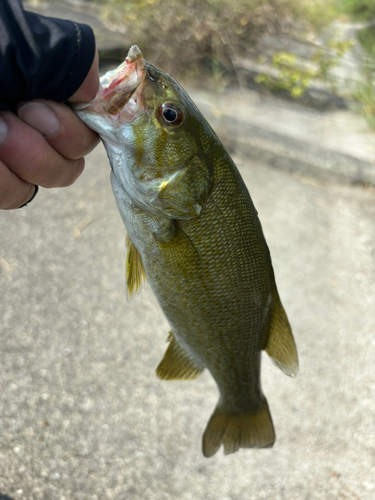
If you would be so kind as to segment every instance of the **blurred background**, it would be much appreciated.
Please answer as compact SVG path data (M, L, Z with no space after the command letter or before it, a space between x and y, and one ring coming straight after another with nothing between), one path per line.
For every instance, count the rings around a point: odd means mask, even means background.
M262 383L276 427L277 440L272 450L243 450L226 458L221 450L209 461L201 455L201 435L217 400L217 389L208 372L193 382L166 382L156 379L154 371L165 350L168 325L148 287L128 304L125 298L125 232L110 188L108 160L101 145L87 159L85 173L68 189L43 189L27 208L0 214L0 499L223 500L373 500L375 496L375 206L375 0L128 0L69 1L29 0L25 7L43 14L88 23L93 27L99 48L102 72L122 62L130 46L138 43L147 61L166 71L181 82L229 150L249 188L269 244L280 294L292 325L300 357L300 372L294 380L284 376L263 354Z
M96 18L93 22L101 54L101 60L123 61L124 49L136 41L151 62L179 79L220 91L228 85L240 85L278 93L285 97L289 96L298 101L317 105L319 98L311 90L331 92L330 100L320 96L322 106L333 105L344 106L342 98L359 103L368 120L373 123L375 103L373 91L375 44L375 3L371 0L131 0L68 0L64 1L46 0L29 0L26 4L42 11L48 6L50 12L63 16L89 14Z

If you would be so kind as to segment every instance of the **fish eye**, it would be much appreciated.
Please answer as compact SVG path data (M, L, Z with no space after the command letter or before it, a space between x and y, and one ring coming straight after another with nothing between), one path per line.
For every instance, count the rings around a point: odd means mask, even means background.
M163 103L159 110L159 115L163 122L167 125L172 127L176 127L180 125L183 121L184 117L183 112L181 108L175 104L171 103Z

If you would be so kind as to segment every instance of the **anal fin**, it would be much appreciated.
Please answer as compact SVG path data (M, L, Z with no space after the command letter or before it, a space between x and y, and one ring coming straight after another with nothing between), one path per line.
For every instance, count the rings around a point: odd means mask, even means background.
M126 259L126 273L127 295L129 300L141 289L146 280L146 275L142 261L140 256L137 250L130 239L128 235L126 235L127 254Z
M265 350L272 359L273 362L286 374L290 376L296 376L298 372L298 358L297 351L291 328L286 314L280 299L276 287L273 294L273 310L268 338Z
M170 343L166 351L162 360L156 370L157 377L161 379L170 380L184 380L195 379L200 375L204 368L199 362L191 358L188 354L177 342L172 332L169 332L168 339Z

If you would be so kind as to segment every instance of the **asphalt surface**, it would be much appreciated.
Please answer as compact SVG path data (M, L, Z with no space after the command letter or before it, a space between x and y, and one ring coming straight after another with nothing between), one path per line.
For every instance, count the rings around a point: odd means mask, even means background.
M43 190L26 209L0 213L0 499L71 500L75 499L158 500L307 500L330 499L371 500L375 497L375 337L375 191L369 188L320 183L297 174L286 173L240 154L234 156L257 208L272 255L279 290L293 328L300 356L300 373L296 379L287 378L263 354L262 381L276 428L277 440L273 449L247 450L225 457L221 451L208 461L201 455L201 435L218 398L216 386L207 371L194 382L170 382L157 380L154 371L165 350L168 326L149 288L127 304L124 289L125 233L110 188L108 163L102 145L87 158L87 169L74 186L66 189Z

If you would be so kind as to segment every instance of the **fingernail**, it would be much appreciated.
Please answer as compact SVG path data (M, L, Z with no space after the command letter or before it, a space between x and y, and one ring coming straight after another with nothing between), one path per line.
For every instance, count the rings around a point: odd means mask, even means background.
M43 103L32 102L23 105L19 108L18 113L19 118L27 124L41 133L45 137L51 136L57 132L60 123L56 115L53 110Z
M6 123L4 119L0 116L0 144L2 144L5 140L7 136L8 128Z

